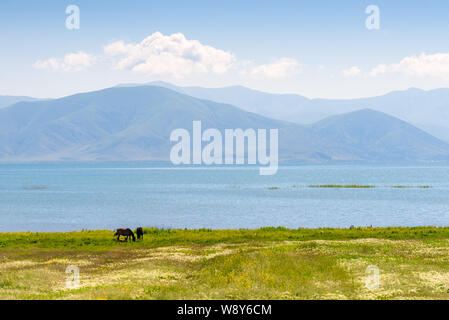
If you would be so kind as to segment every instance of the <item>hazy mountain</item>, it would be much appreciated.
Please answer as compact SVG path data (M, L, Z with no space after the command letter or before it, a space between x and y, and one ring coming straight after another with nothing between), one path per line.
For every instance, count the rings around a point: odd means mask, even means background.
M318 120L324 116L358 110L364 108L368 108L379 111L384 112L408 122L444 140L449 141L449 109L449 89L439 89L428 91L412 88L405 91L396 91L381 96L369 98L349 100L333 100L315 99L310 101L303 110L305 118L309 121L314 121ZM294 122L299 122L299 115Z
M37 99L25 96L0 96L0 108L3 108L11 105L18 102L25 101L33 101L37 100Z
M120 160L157 159L168 160L171 145L169 138L171 131L177 128L191 129L193 120L201 120L204 129L212 127L222 130L229 128L280 128L280 135L285 137L280 143L280 151L285 157L306 160L321 159L320 153L333 148L332 143L323 141L307 129L300 126L270 119L244 111L230 105L201 100L160 87L122 87L75 95L56 100L18 103L12 107L0 110L0 156L1 160L16 159L38 159L42 160L65 159Z
M405 91L396 91L381 96L359 99L310 99L296 94L274 94L266 93L239 86L219 88L180 87L164 82L153 82L145 85L156 85L165 87L202 99L207 99L219 102L232 104L242 109L275 119L289 121L301 124L310 124L329 116L367 108L387 113L410 123L444 140L449 141L449 93L449 89L445 88L428 91L412 88Z
M228 104L234 105L246 111L256 113L270 118L288 121L292 121L289 117L289 115L298 113L298 108L308 103L310 99L294 94L272 94L259 91L240 86L234 86L219 88L187 87L182 87L160 81L143 84L125 84L119 85L119 87L140 86L158 86L163 87L201 99L205 99Z
M405 122L396 118L380 112L368 109L358 111L329 117L310 126L311 130L323 138L332 139L337 143L357 151L356 152L359 157L363 159L380 160L413 160L417 159L428 160L443 158L448 154L448 144Z
M59 99L43 101L21 102L0 111L0 160L60 160L64 159L83 160L168 160L172 144L169 140L170 133L177 128L191 129L193 119L202 121L203 128L231 129L238 128L246 129L279 128L279 156L281 160L324 161L329 160L420 160L449 159L449 145L393 117L373 111L366 111L327 119L308 127L268 118L244 111L234 106L195 98L169 89L153 86L135 87L119 87L75 95Z

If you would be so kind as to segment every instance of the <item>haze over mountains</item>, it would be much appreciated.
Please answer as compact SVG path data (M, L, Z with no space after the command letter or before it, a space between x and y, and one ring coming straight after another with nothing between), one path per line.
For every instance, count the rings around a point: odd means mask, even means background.
M220 130L241 128L266 129L279 128L279 160L319 161L342 160L390 161L397 160L424 161L449 160L449 144L440 140L405 122L383 113L371 110L362 110L338 116L334 116L307 126L272 119L246 111L231 105L200 99L166 88L155 86L124 86L75 95L59 99L40 101L20 102L0 110L0 161L27 160L168 160L172 144L169 140L171 131L180 127L191 131L193 120L201 120L204 129L215 128Z
M270 118L294 122L301 124L310 124L332 115L350 112L367 108L383 112L399 118L410 123L439 138L449 142L449 89L445 88L428 91L412 88L405 91L395 91L381 96L358 99L311 99L295 94L272 94L259 91L240 86L235 86L220 88L182 87L163 82L153 82L146 85L154 85L161 86L202 99L206 99L219 102L232 104L247 111L257 113Z
M380 112L369 109L366 109L341 115L331 116L310 126L311 131L321 136L325 136L340 144L351 148L357 151L358 156L363 159L369 159L374 161L388 159L394 160L409 159L428 159L441 160L446 159L445 155L448 144L431 136L425 132L403 121ZM435 154L430 158L427 156L431 154Z
M39 99L25 96L0 96L0 108L3 108L9 106L18 102L27 101L34 101Z

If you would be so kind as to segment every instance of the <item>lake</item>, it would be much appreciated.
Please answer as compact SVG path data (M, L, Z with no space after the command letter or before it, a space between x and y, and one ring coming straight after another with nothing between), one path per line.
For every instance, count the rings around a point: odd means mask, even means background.
M0 164L0 231L66 231L88 229L114 229L120 227L199 228L256 228L266 226L283 226L291 228L343 227L358 226L449 226L449 165L409 164L405 165L371 164L305 165L301 164L280 166L278 173L273 176L260 176L258 167L174 167L170 164L141 162L97 163L44 163ZM372 185L377 187L364 189L314 188L309 186L322 184L359 185ZM399 185L411 188L391 188ZM416 186L430 186L430 188L420 188Z

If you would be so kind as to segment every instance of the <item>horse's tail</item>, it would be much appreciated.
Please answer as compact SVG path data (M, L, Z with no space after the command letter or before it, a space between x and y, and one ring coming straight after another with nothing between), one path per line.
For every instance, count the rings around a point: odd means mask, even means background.
M131 230L131 235L134 243L136 240L136 238L133 232Z

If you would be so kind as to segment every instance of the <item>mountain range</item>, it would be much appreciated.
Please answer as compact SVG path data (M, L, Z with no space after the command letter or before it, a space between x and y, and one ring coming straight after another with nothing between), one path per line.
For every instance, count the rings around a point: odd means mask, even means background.
M197 98L210 100L234 105L247 111L256 113L270 118L304 124L310 124L332 115L345 113L367 108L383 112L402 119L439 138L449 142L449 94L449 89L445 88L428 91L413 88L403 91L396 91L380 96L357 99L311 99L295 94L273 94L259 91L240 86L233 86L221 88L183 87L164 82L153 82L143 85L155 85L165 87ZM135 86L139 84L132 84L128 86Z
M0 161L32 160L168 160L172 144L169 140L171 131L180 127L191 131L193 120L201 120L203 129L216 128L220 130L240 128L268 129L279 128L279 160L318 161L343 160L352 161L428 161L449 160L449 145L412 125L382 112L366 109L329 117L309 125L305 125L274 119L250 112L229 104L196 98L172 89L159 86L135 86L127 85L50 100L20 102L0 110Z

